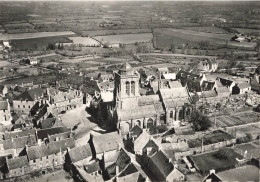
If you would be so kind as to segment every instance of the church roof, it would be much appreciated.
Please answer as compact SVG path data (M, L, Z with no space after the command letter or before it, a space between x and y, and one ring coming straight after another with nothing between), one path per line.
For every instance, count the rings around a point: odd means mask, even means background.
M120 68L119 70L121 71L128 72L126 71L131 71L132 69L131 65L129 63L125 62Z

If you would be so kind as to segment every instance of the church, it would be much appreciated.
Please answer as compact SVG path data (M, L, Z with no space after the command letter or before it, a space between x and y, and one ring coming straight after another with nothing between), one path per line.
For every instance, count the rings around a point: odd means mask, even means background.
M183 120L189 116L192 112L191 101L192 103L187 87L184 87L180 84L176 84L176 87L164 88L159 88L158 94L141 96L139 92L139 86L140 74L135 70L126 61L121 67L118 72L114 72L114 85L115 83L114 92L114 99L113 108L110 108L109 117L109 122L114 123L122 136L126 136L135 125L139 125L141 128L146 129L163 124L170 126L178 126L181 120ZM158 85L161 85L161 78L158 82Z

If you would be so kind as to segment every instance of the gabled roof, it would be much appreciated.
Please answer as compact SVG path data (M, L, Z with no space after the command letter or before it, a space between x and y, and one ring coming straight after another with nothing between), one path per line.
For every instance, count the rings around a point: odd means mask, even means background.
M5 87L4 85L0 85L0 92L2 92Z
M84 165L86 172L90 174L97 171L101 170L99 164L99 162L98 161L94 161L91 163L87 163L89 164Z
M26 100L30 101L34 101L46 93L45 92L42 88L34 88L29 90L28 90L24 92L15 98L14 100L21 100L25 101Z
M124 72L131 71L132 71L132 66L127 62L125 62L120 68L119 70Z
M70 131L70 129L66 127L57 127L53 128L43 129L37 130L37 138L40 139L44 139L48 137L48 135L52 135L60 133L62 133Z
M156 102L160 102L160 99L158 94L154 95L150 95L142 96L138 98L138 105L147 105L152 104Z
M31 135L29 136L35 135L35 129L28 129L30 130L26 130L15 132L17 131L13 132L5 133L4 136L5 140L13 138L24 137L22 136L27 136Z
M40 128L43 129L51 128L55 123L56 119L54 118L46 118L48 119L43 119L45 120L40 121Z
M129 181L130 182L134 181L139 182L146 181L144 180L148 177L147 176L141 168L141 167L134 163L130 163L118 176L117 180L118 182L120 181L125 182Z
M211 90L209 91L203 91L202 96L204 96L206 98L212 98L217 97L217 94L215 90Z
M123 142L121 138L118 133L119 132L114 132L110 133L107 133L102 135L94 136L93 137L93 144L97 155L98 154L103 153L105 150L106 152L115 150L119 148L119 146L123 146Z
M135 125L130 131L129 134L130 132L130 137L133 137L135 141L143 132L143 130L142 127L141 129L139 125Z
M155 170L159 170L162 175L166 178L174 169L174 165L170 162L168 157L161 151L156 152L152 157L151 155L151 162L158 168Z
M25 167L29 167L29 165L28 161L27 156L20 156L22 157L10 158L12 159L7 159L7 164L8 170L19 169L17 168Z
M45 144L38 146L36 146L28 147L27 151L27 155L29 160L39 159L39 158L53 154L56 154L60 152L60 151L62 152L66 150L68 149L66 148L74 148L75 146L75 142L74 138L71 138L63 140L52 142L51 142L45 145Z
M251 87L252 86L248 83L241 83L237 85L240 89L243 89Z
M162 67L157 69L159 70L157 71L162 72L168 72L169 71L167 67Z
M178 81L170 81L169 84L170 88L179 88L183 87L181 83Z
M234 82L234 81L227 79L223 78L219 78L219 82L220 81L222 85L227 86L231 86Z
M9 139L1 141L0 143L4 145L3 146L4 150L12 149L16 149L23 148L26 146L24 145L33 146L37 144L36 137L37 136L33 135L31 136L25 136L17 138Z
M83 146L76 147L72 149L68 152L71 160L73 163L77 162L92 156L91 148L90 147L88 143L87 145L83 145Z

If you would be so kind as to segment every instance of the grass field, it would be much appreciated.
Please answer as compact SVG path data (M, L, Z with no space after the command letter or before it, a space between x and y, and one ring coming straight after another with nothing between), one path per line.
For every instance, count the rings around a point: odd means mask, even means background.
M58 43L56 42L63 43L69 43L70 41L70 40L63 36L54 36L52 37L47 37L37 38L25 39L13 40L12 39L11 44L15 50L29 50L27 49L34 50L45 50L47 47L49 43Z
M11 63L7 61L0 61L0 67L5 67L9 65L11 65Z
M167 49L169 49L173 43L177 47L187 43L187 42L192 46L198 46L199 42L206 41L208 41L210 46L215 47L222 46L226 44L232 37L232 35L228 34L209 33L201 32L191 30L177 29L173 29L166 28L162 29L156 29L155 32L156 39L155 37L157 47L163 47Z
M211 152L197 155L189 156L188 156L194 163L198 170L202 171L203 172L207 172L212 169L218 170L228 168L234 166L237 162L235 158L237 158L241 159L242 157L241 155L233 151L232 149L228 148L224 150L227 150L228 155L226 159L220 159L215 156L218 151Z
M151 33L151 29L120 29L116 30L104 30L88 31L81 31L82 36L87 36L91 37L96 36L113 35L122 34L129 34L146 33Z
M96 47L100 46L100 43L94 39L87 37L68 37L69 40L70 38L71 42L72 40L74 44L80 44L84 46L89 46Z
M0 40L17 40L24 39L41 38L48 37L63 36L74 35L75 33L71 31L67 31L63 32L45 32L29 33L12 34L0 34Z
M108 43L115 44L119 43L126 44L132 44L136 42L141 42L139 43L146 42L151 42L151 41L153 37L152 33L142 33L138 34L126 34L116 35L100 36L92 37L98 40L103 43L110 42Z
M191 30L200 32L213 33L224 34L228 34L229 32L223 29L216 27L186 27L183 29L187 30Z
M253 143L245 143L247 144L236 145L234 150L238 153L241 154L243 154L247 149L248 153L248 157L249 157L252 158L250 157L259 158L260 156L260 152L259 154L260 147L258 143L258 145Z

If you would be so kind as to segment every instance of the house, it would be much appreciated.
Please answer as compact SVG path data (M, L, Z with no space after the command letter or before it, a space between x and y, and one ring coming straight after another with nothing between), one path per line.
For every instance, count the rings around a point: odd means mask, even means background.
M136 125L131 129L129 133L128 140L129 148L136 154L142 155L143 149L146 144L147 144L150 139L150 135L145 131L147 130L143 130L140 126Z
M4 96L8 93L8 89L6 85L0 85L0 96Z
M233 87L236 85L234 81L229 79L223 78L217 78L218 82L219 80L221 84L226 87L230 90L230 93L232 93Z
M30 172L30 169L28 161L27 156L19 156L21 157L11 158L10 159L8 158L6 159L7 169L7 171L5 175L6 178L20 177Z
M36 58L29 58L29 61L30 65L35 65L39 64L40 61Z
M95 136L91 135L90 138L89 142L94 159L95 158L102 160L104 153L107 153L108 155L112 154L111 155L117 151L120 146L123 146L123 142L118 132L111 132L113 133L109 133L101 135Z
M176 80L176 74L174 73L167 73L169 74L164 74L162 75L162 79L175 80Z
M90 146L88 145L90 144L87 144L82 146L76 147L74 148L69 150L67 155L66 156L67 160L66 161L67 165L75 164L76 165L83 168L83 165L88 164L93 158Z
M12 46L11 46L9 41L3 41L3 44L5 48L10 49L11 49Z
M44 89L40 88L35 88L28 90L19 95L13 99L13 106L15 111L24 113L29 114L29 113L31 109L35 104L38 101L40 101L40 103L47 103L46 92Z
M12 119L10 109L10 105L8 100L0 100L0 125L9 125L13 124L11 122Z
M227 98L231 95L230 90L226 87L219 87L215 89L218 95L219 100L220 99Z
M65 127L53 127L55 128L51 128L36 130L36 134L38 142L38 144L40 144L53 135L64 133L70 132L71 130L69 128ZM62 135L55 136L55 140L57 141L62 140L64 139ZM66 134L65 136L67 136Z
M49 105L51 109L52 112L57 114L58 113L62 113L60 112L66 111L77 108L83 105L83 94L80 90L76 90L69 88L70 89L60 87L59 89L51 88L49 88L47 89Z
M168 74L169 72L168 68L166 67L161 67L163 68L159 68L156 70L160 73L160 77L159 77L160 79L163 74Z
M37 145L36 135L29 135L29 136L25 136L21 137L8 139L0 141L0 153L2 152L6 153L4 152L11 153L14 157L19 156L19 155L22 151L26 145L29 146L33 146Z
M160 149L159 151L155 153L151 156L147 166L149 169L154 175L158 181L169 181L167 182L174 181L184 181L185 179L185 175L178 170L173 164L166 154L162 151Z
M70 149L75 147L75 140L72 138L68 138L70 139L61 140L44 144L36 146L26 147L26 153L28 157L30 169L32 171L37 170L41 170L46 173L46 168L59 167L61 167L65 162L65 154L67 153L67 149Z
M29 136L35 135L35 129L27 129L25 130L19 131L9 132L5 132L3 135L3 139L5 140L9 139L23 137L23 136L27 136L31 135Z
M52 128L54 125L56 121L56 118L51 117L53 118L48 118L44 119L39 122L39 128L42 129Z
M233 87L232 92L232 94L244 94L248 92L250 92L251 88L251 85L248 83L239 83L241 84L237 84Z

